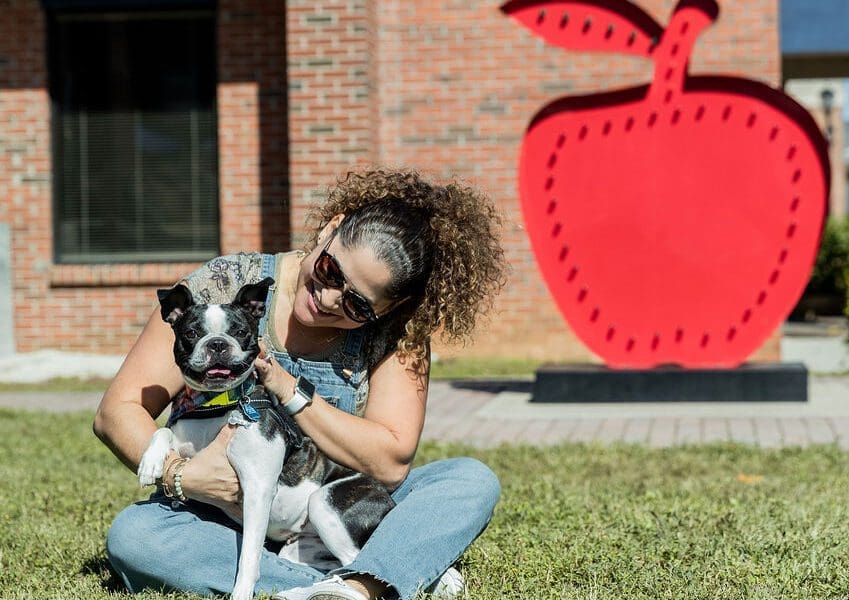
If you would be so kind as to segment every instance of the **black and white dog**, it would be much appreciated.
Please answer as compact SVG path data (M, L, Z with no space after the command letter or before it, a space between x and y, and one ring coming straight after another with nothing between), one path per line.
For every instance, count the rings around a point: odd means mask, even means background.
M395 505L384 486L375 480L334 463L323 454L256 379L254 362L259 353L258 322L266 310L265 302L272 278L243 286L232 304L196 304L185 285L158 291L163 320L171 324L175 335L174 354L189 389L173 407L168 426L155 432L139 466L138 475L141 485L152 485L162 474L165 458L172 448L183 457L191 457L210 443L227 423L240 425L227 448L227 456L238 475L243 495L243 515L229 515L243 525L243 540L232 598L239 600L252 598L258 577L261 550L266 537L276 541L290 541L303 532L316 534L342 565L350 564L382 518Z

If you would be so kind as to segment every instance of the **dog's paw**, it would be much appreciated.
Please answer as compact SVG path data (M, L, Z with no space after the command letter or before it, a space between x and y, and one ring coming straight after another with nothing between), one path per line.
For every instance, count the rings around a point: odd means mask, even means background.
M149 445L142 457L137 472L140 484L142 487L155 484L157 478L161 477L165 461L170 449L172 438L172 434L170 430L166 428L160 428L153 435Z
M163 465L164 461L153 458L146 453L142 458L137 472L140 485L143 487L155 484L156 480L162 476Z
M241 582L237 581L232 594L231 600L250 600L254 597L253 590L254 586L249 584L249 582Z

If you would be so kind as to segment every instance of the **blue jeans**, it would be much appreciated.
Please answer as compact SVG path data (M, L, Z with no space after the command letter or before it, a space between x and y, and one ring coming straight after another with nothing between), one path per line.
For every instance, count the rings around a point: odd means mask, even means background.
M412 470L406 480L392 495L397 505L384 519L353 563L334 572L342 575L352 573L368 574L391 585L399 598L410 599L433 584L458 558L487 525L500 494L500 484L490 469L478 461L470 458L457 458L437 461ZM163 498L156 496L122 510L114 520L107 537L107 556L131 592L147 589L173 589L211 595L231 592L235 580L241 536L238 526L214 508L193 502L175 509ZM265 548L261 557L260 576L255 592L271 593L310 584L325 578L325 573L281 559L272 549Z

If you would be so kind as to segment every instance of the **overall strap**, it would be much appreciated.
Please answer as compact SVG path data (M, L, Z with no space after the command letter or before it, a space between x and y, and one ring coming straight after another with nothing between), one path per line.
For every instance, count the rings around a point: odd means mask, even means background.
M346 336L343 352L350 358L359 357L361 353L363 341L365 335L362 327L350 330L349 331Z
M262 256L260 280L266 277L275 277L277 254L267 254L263 253ZM258 334L260 338L264 337L267 326L267 322L270 312L272 295L277 286L277 281L269 288L265 302L266 308L265 313L259 323L258 330Z

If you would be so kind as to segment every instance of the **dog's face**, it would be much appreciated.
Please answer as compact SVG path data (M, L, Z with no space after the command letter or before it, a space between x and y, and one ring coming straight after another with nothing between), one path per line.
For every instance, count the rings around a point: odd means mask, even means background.
M258 324L266 309L265 303L269 287L274 283L273 279L267 278L256 284L249 284L242 287L231 304L196 304L188 288L180 284L170 289L158 291L162 318L171 325L175 333L174 356L184 378L191 388L202 391L222 391L233 388L240 384L253 372L254 362L260 351L258 343Z

